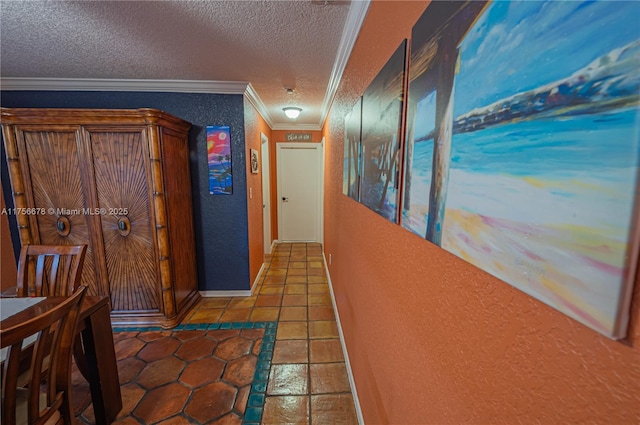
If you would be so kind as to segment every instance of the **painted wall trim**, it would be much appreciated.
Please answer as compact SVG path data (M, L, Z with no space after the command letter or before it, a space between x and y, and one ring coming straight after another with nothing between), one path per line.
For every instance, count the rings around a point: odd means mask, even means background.
M252 296L252 290L227 290L223 291L209 290L204 291L199 291L200 295L205 298L209 297L213 298L220 297L247 297Z
M325 255L323 250L323 261L327 278L333 308L336 320L339 336L344 358L355 407L359 425L363 425L365 424L361 408L353 374L344 336L335 298L332 282Z
M243 94L248 86L248 82L201 80L165 80L143 79L83 79L61 78L20 78L6 77L0 79L2 90L16 91L20 90L31 91L121 91L154 92L199 93L224 94Z
M324 183L322 187L319 198L320 206L319 204L321 219L320 217L319 230L319 241L324 247L324 227L325 215L324 217L325 196ZM321 163L320 167L322 175L321 177L323 182L325 178L324 172L326 168L326 141L323 135L321 142Z
M251 84L252 83L248 83L243 93L250 104L254 106L257 111L265 121L270 128L273 129L274 123L272 118L266 106L261 99Z
M250 292L253 296L255 291L258 286L258 282L260 281L261 276L263 276L263 272L264 272L266 267L266 263L263 262L259 271L257 274L255 279L251 287L251 288Z
M321 110L321 119L319 123L319 128L323 127L337 91L338 87L356 41L370 6L371 0L364 0L360 1L353 1L350 6L336 57Z

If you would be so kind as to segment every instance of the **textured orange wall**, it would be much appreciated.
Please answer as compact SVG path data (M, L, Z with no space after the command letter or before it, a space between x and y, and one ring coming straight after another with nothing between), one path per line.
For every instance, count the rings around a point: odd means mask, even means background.
M12 244L7 215L0 215L0 277L1 275L0 288L3 290L16 284L17 273L14 252ZM0 208L3 209L6 207L2 191L0 191Z
M573 423L640 424L640 283L636 277L628 339L612 341L439 248L389 222L342 194L342 174L344 117L404 37L410 37L410 29L427 5L425 1L393 2L373 1L348 65L324 130L327 140L327 158L325 204L325 255L333 254L330 274L363 415L367 424L568 424Z
M277 176L276 143L286 142L286 133L311 133L311 142L318 143L322 142L322 131L311 131L289 130L272 130L272 139L270 139L270 153L271 173L270 177L271 199L272 213L271 211L272 231L272 236L274 239L278 239L278 212L277 208L278 204L277 191Z
M248 212L248 226L250 274L251 284L254 282L264 261L263 227L262 204L262 192L261 173L252 174L249 161L250 157L250 149L255 149L260 153L261 145L261 133L264 133L271 140L271 130L250 102L245 98L244 102L245 134L245 149L246 159L245 163L247 179L247 192L249 195L251 189L254 197L247 196Z

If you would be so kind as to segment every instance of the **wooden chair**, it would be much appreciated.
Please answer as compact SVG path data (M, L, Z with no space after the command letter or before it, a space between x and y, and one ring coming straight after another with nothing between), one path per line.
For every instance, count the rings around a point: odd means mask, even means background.
M80 284L82 268L88 245L67 246L49 245L24 245L21 250L18 266L17 283L17 297L36 296L70 296Z
M32 319L13 327L0 330L0 346L9 348L3 369L2 392L2 423L8 425L27 425L73 424L74 418L71 397L71 354L82 300L85 294L86 286L81 286L59 305ZM20 369L20 363L23 347L23 340L36 333L37 338L34 344L28 374L28 385L22 388L18 383L18 377L23 373ZM49 359L48 366L43 366L45 358Z
M16 292L17 297L48 296L69 296L80 286L82 270L87 248L87 244L82 245L23 245L19 256ZM85 379L88 379L88 368L80 334L75 337L76 341L73 348L73 355L79 370Z

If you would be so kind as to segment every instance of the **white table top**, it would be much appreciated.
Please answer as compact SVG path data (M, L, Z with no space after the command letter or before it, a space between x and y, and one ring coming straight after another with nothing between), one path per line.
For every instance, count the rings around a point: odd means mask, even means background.
M0 298L0 321L4 320L9 317L18 313L40 302L46 298L42 297L21 297L19 298ZM23 341L23 347L27 346L35 341L38 336L33 335ZM0 361L4 361L7 355L8 347L0 349Z
M40 302L46 298L43 297L22 297L18 298L0 298L0 322L11 316L16 314L21 311Z

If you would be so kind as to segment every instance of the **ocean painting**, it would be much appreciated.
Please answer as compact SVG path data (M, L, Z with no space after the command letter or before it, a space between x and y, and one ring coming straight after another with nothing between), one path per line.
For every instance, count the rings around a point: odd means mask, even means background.
M410 92L415 101L410 141L412 150L405 174L410 190L404 193L403 226L612 339L625 337L630 296L637 259L638 233L637 202L640 155L640 3L629 1L580 2L576 1L521 2L495 1L467 15L477 15L461 38L457 18L466 19L464 8L451 21L453 37L446 27L431 42L447 50L447 38L453 38L457 57L448 102L438 105L434 98L443 86L439 83L421 84L421 92ZM435 161L437 150L446 151L448 160L443 167ZM440 65L433 59L422 77ZM438 198L434 182L444 186ZM442 137L448 125L450 136Z
M361 140L362 99L360 97L352 109L347 115L345 119L344 161L343 166L343 193L353 199L359 202L360 176Z
M230 136L230 131L228 126L207 126L206 130L208 158L209 180L209 190L211 194L232 194L233 190L232 173L231 141Z
M404 89L404 78L406 51L407 44L405 39L366 90L362 99L362 148L361 152L362 164L362 172L360 202L383 217L396 224L399 205L398 193L399 183L399 175L401 118Z

